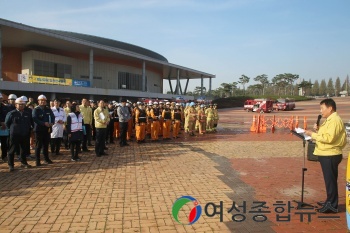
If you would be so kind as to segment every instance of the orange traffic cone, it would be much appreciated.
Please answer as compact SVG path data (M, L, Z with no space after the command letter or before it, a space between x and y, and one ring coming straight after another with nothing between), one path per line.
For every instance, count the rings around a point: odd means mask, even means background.
M250 129L251 132L255 132L256 130L256 117L257 116L253 115L253 121L251 126Z
M299 116L297 116L296 119L295 128L298 128L299 126Z
M290 123L290 130L292 131L294 128L294 124L293 126L294 122L293 116L291 116Z
M262 115L261 130L261 132L266 132L266 124L265 117L266 116Z
M272 127L271 128L271 132L274 133L275 131L275 114L273 117Z
M260 129L261 119L259 114L257 118L256 132L256 133L260 133Z

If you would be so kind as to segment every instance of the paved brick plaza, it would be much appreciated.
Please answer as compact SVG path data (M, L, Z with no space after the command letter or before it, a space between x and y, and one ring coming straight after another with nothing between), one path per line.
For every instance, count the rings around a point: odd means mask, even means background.
M82 154L82 162L70 162L68 152L64 151L62 156L52 156L54 164L26 170L19 168L19 162L15 164L15 172L9 174L7 164L0 164L0 232L346 232L345 207L345 173L347 158L340 165L339 187L340 197L340 214L316 214L314 210L301 210L291 209L289 222L276 221L275 203L279 201L296 205L292 200L300 200L301 188L301 170L303 159L302 142L284 130L280 130L274 134L253 134L248 131L250 123L233 120L230 117L235 110L221 110L222 124L218 133L192 137L182 134L182 138L165 142L138 144L132 141L130 147L120 148L116 145L109 145L108 156L97 158L90 152ZM204 210L206 203L223 204L223 222L220 222L220 216L209 217L203 212L198 221L192 225L181 225L172 218L172 206L175 200L184 195L189 195L196 198ZM304 201L313 205L325 198L325 192L320 165L316 162L306 161L307 170L305 180L306 191ZM254 213L250 213L253 202L265 202L271 212L266 214L267 219L263 222L253 222ZM240 207L245 200L247 206L246 221L234 222L229 211L234 200ZM300 211L310 212L311 223L304 214L303 222L300 221ZM345 159L349 151L348 145L344 154ZM332 217L334 219L322 219L322 216ZM34 165L34 161L30 160L30 164ZM208 212L214 212L211 207Z

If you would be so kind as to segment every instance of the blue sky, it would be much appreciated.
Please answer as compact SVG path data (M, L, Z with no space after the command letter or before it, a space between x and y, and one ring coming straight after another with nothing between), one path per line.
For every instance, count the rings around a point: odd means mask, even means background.
M37 27L79 32L113 39L141 46L159 53L167 58L168 62L217 75L212 84L213 89L219 87L221 83L238 81L239 77L244 74L251 78L249 85L254 83L253 78L262 74L267 74L270 80L277 74L286 73L299 74L302 79L320 80L340 77L342 82L350 72L350 0L198 0L131 0L109 1L105 0L65 1L48 1L34 0L28 1L10 0L0 0L1 14L1 18ZM200 79L189 82L189 91L200 85ZM203 82L208 88L208 79ZM165 89L169 89L165 84Z

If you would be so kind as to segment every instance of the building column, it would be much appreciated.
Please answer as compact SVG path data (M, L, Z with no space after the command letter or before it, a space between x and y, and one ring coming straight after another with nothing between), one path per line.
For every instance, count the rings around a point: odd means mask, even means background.
M180 95L180 87L179 89L180 83L180 71L181 70L177 69L177 85L176 94L179 95Z
M201 97L203 97L203 75L201 75Z
M146 90L146 63L147 62L143 61L142 70L142 91L145 92Z
M208 96L211 96L212 80L212 77L210 77L209 80L209 89L208 93L209 91Z
M2 82L2 56L3 58L2 53L2 31L0 26L0 79Z
M51 92L51 96L50 100L52 100L53 101L56 97L56 93L55 92Z
M90 49L89 60L89 75L90 87L94 87L94 82L93 84L94 80L93 81L94 73L94 68L93 53L93 49Z

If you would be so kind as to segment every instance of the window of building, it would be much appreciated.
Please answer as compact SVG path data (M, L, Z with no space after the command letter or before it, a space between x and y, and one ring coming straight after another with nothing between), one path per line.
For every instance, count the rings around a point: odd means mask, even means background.
M80 78L83 79L89 79L89 76L85 75L81 75ZM102 79L102 77L96 76L94 76L93 79L103 80Z
M127 72L118 72L118 89L125 89L142 91L142 75L129 73ZM146 77L146 84L147 82L147 75ZM147 88L147 85L146 86Z
M70 78L72 74L72 67L71 65L56 63L45 61L38 60L34 60L34 69L33 73L34 75L43 76L53 77L64 78Z

